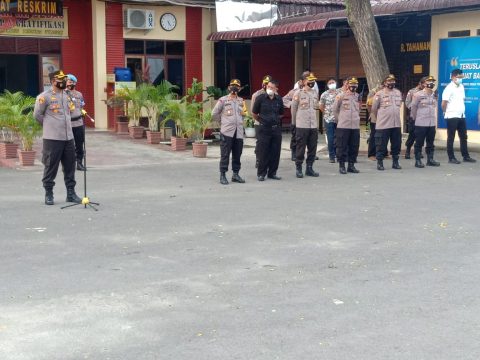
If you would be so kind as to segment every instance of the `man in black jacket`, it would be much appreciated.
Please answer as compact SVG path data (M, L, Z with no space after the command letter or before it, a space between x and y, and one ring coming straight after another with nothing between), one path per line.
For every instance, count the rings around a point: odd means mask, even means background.
M284 111L283 100L278 94L278 82L272 79L267 86L266 93L259 95L256 99L252 109L252 115L260 123L257 136L258 143L257 148L257 154L259 162L257 171L258 181L264 181L266 176L271 179L278 180L282 179L276 173L278 169L280 157L282 140L281 125L281 118Z

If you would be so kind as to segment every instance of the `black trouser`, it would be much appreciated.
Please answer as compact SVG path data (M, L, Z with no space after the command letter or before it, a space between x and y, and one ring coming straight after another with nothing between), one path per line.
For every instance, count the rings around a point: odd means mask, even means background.
M435 138L436 130L435 126L426 127L424 126L415 126L415 159L420 160L421 158L422 148L426 139L426 150L427 156L433 156L434 150L434 142Z
M296 126L292 124L291 127L291 135L290 148L291 150L295 150L297 147L296 130Z
M394 127L396 128L380 129L376 129L375 137L376 151L376 156L377 160L382 160L386 157L388 143L390 140L391 146L391 153L393 157L398 159L399 154L401 149L401 144L402 136L400 127Z
M243 149L243 139L238 139L235 132L232 138L221 134L221 142L220 147L221 151L220 168L220 172L228 172L230 153L232 154L232 171L237 174L241 168L241 164L240 160Z
M84 151L85 133L85 129L84 125L76 127L72 127L73 135L74 135L75 147L76 157L77 161L82 161L84 157Z
M337 154L336 154L338 162L344 163L348 155L348 163L355 163L357 159L359 149L360 139L360 129L354 129L338 128L337 126L336 133L336 148Z
M415 121L411 118L409 118L407 126L408 135L409 134L405 144L407 148L407 149L411 149L411 148L414 144L415 138L416 140L415 125Z
M43 139L43 152L42 161L45 167L42 181L45 189L49 190L53 189L60 161L62 165L64 174L64 181L67 188L74 188L76 184L75 177L75 144L73 139L68 141L56 140L51 140Z
M296 156L296 165L302 165L304 160L305 154L305 148L307 148L307 155L306 164L311 166L314 162L316 157L318 138L318 128L296 128L295 132Z
M460 142L460 148L463 158L468 158L469 156L467 145L467 135L466 122L465 118L453 118L449 119L446 119L447 127L447 152L449 159L455 158L454 154L453 145L455 137L456 131L458 131Z
M261 125L255 124L254 125L256 141L254 153L257 154L258 141L258 137L259 127ZM258 161L258 156L256 156L256 160Z
M376 127L376 123L374 123L370 122L370 133L368 145L368 157L376 156L376 148L375 139Z
M280 157L282 140L281 126L268 127L261 125L259 127L257 149L257 155L259 162L257 173L258 176L264 176L266 175L271 176L275 175L278 169Z

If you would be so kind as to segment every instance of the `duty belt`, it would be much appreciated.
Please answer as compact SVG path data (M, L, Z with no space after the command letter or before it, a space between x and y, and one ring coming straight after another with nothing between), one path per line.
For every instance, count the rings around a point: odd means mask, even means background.
M277 124L273 125L269 125L268 123L268 125L261 123L260 122L260 126L263 126L267 128L271 128L273 129L278 127L281 126Z
M75 121L80 119L84 117L83 116L79 116L77 117L73 117L72 116L71 121Z

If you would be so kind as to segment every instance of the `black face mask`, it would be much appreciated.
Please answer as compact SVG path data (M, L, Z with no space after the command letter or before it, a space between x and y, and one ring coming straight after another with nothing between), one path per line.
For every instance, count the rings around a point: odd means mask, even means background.
M314 88L315 84L316 83L309 83L311 82L307 83L308 87L313 88Z
M427 83L426 86L427 88L432 89L436 86L435 85L434 83Z
M240 88L239 90L239 87L235 86L231 86L230 89L231 93L235 94L239 92Z
M69 90L74 90L75 86L74 84L67 86Z
M394 83L389 83L386 85L388 89L394 89L396 84Z
M62 81L60 82L56 82L55 85L58 89L64 90L66 87L66 81Z
M356 91L358 87L356 86L350 86L349 89L351 92L356 92Z

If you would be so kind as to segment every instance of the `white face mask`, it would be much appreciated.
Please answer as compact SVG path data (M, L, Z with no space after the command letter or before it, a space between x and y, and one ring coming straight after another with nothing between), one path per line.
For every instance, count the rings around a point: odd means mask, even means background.
M462 84L462 78L455 78L454 80L455 84L459 85Z
M330 83L332 84L328 84L328 88L331 90L335 90L336 88L336 83Z
M269 96L273 96L274 95L274 91L271 89L267 89L266 91Z

